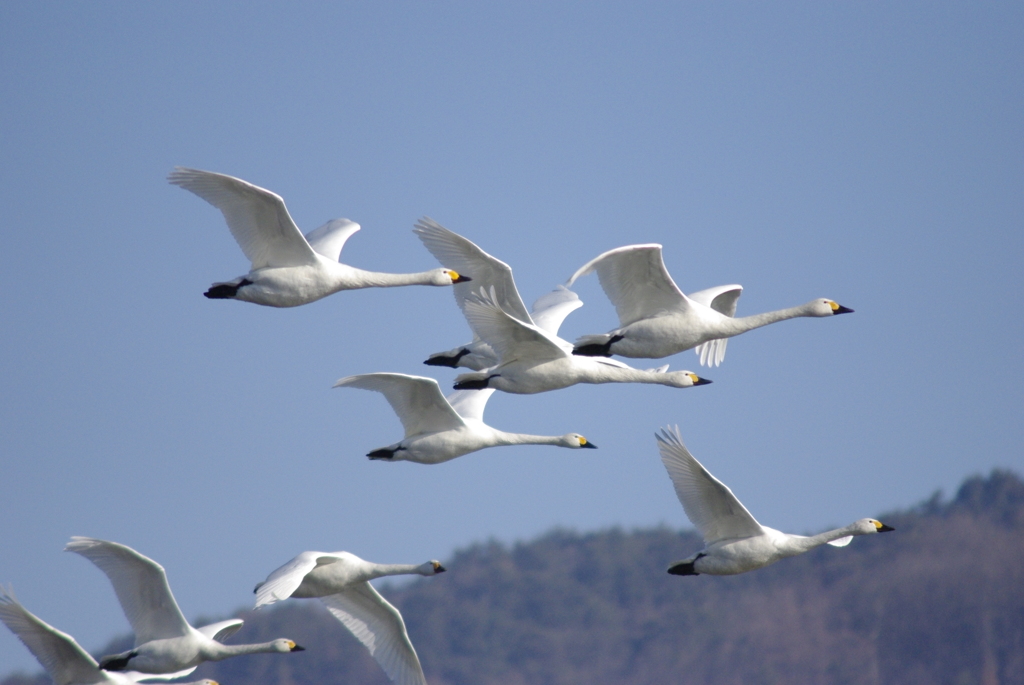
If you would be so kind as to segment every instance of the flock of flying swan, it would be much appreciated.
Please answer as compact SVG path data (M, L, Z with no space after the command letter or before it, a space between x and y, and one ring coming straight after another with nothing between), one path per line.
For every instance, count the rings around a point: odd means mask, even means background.
M548 392L580 383L652 383L687 389L712 382L688 370L668 372L668 365L642 371L610 357L659 358L694 348L702 366L717 366L723 361L728 338L771 323L797 317L828 317L853 311L825 297L797 307L743 317L734 316L742 287L730 284L683 295L666 270L660 244L625 245L597 256L527 310L517 290L510 266L427 217L417 222L413 231L443 267L412 274L373 273L339 263L342 246L361 226L346 219L335 219L303 236L279 195L225 174L178 167L167 178L218 208L252 267L246 275L212 285L204 294L210 299L236 299L273 307L301 306L342 290L411 285L450 286L475 338L449 351L431 354L424 364L472 370L456 377L454 392L445 397L435 379L396 373L368 373L341 378L334 385L381 392L402 423L405 434L400 442L368 452L370 459L438 464L491 446L534 444L580 449L597 447L581 434L542 436L503 432L483 423L484 407L495 390L517 394ZM0 587L0 620L23 642L58 685L128 684L184 678L203 662L256 653L290 653L304 649L286 637L259 644L224 644L244 623L236 618L197 628L187 623L174 598L162 566L124 544L74 536L64 549L85 557L106 574L136 637L133 649L95 660L70 637L27 611L9 588ZM760 525L727 487L691 456L675 426L656 436L661 458L685 512L704 538L704 549L668 567L673 575L729 575L752 571L822 545L845 546L856 536L894 530L870 517L811 537L788 534ZM374 578L405 574L432 576L446 571L436 559L419 565L375 564L347 552L303 552L270 574L255 590L257 608L291 597L316 598L363 644L391 680L402 685L425 685L426 679L400 613L368 583ZM573 345L557 336L560 325L582 302L569 286L594 271L619 316L619 327L607 333L582 336ZM183 685L218 685L212 680L201 680Z

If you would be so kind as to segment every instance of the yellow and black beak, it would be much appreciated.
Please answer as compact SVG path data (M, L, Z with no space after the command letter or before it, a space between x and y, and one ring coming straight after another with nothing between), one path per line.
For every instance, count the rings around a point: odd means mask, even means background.
M446 568L444 567L439 563L434 562L436 563L433 564L435 574L440 573L446 572Z
M878 533L894 531L896 529L894 528L876 521L875 524Z
M712 381L698 376L696 374L690 373L690 376L694 386L704 385L713 383Z
M460 274L454 271L449 271L452 278L453 284L468 282L472 280L470 277Z
M852 313L855 311L845 306L840 305L833 301L829 303L833 311L833 315L848 313Z
M584 438L580 438L580 447L583 448L596 449L597 447L596 445Z

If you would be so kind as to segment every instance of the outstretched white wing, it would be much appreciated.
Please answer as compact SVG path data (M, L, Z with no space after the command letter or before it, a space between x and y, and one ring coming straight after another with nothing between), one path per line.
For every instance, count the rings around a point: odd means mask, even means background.
M521 359L540 362L564 358L571 355L572 345L561 339L548 333L534 325L519 320L502 310L495 300L493 294L481 291L479 295L467 298L463 311L474 333L491 346L498 355L501 364Z
M112 584L123 610L134 631L137 645L153 640L185 636L189 634L190 627L181 612L170 590L163 567L149 558L122 544L96 539L76 536L66 545L65 550L77 553L90 560L106 574Z
M308 233L305 237L311 248L321 255L334 261L339 261L341 252L346 241L355 233L361 229L360 225L347 219L339 218L330 221Z
M726 316L733 317L736 311L738 300L742 292L742 286L735 284L706 289L687 295L691 300L709 307ZM720 338L703 343L695 348L695 352L699 358L702 365L717 367L724 359L728 338Z
M404 622L398 610L386 600L366 581L351 586L341 593L320 598L333 615L346 626L367 649L392 681L399 685L427 685L418 657L408 636Z
M690 307L686 297L678 288L666 270L662 257L662 246L657 244L645 244L620 247L603 253L580 268L565 285L570 288L577 279L596 270L603 289L615 307L620 320L620 327L624 327L641 319L653 317L670 311L685 311Z
M569 313L583 306L582 302L576 293L559 284L553 291L542 296L534 302L531 313L532 321L536 326L553 335L557 335L559 328Z
M333 387L345 386L376 391L383 394L401 421L407 438L417 434L459 429L466 424L443 396L436 380L430 378L394 373L372 373L346 377L337 381Z
M252 268L299 266L316 263L315 253L292 219L282 198L275 193L234 177L218 173L181 167L177 167L168 176L168 182L190 191L221 210L232 234L245 254L252 263Z
M255 610L264 605L288 598L301 584L306 575L321 563L328 563L332 559L337 559L331 555L316 551L308 551L302 553L272 572L264 582L257 585L254 591L256 595Z
M711 474L692 456L683 443L677 427L663 429L661 434L656 436L662 461L667 470L677 495L687 516L700 532L708 545L721 540L751 537L763 534L763 528L733 494L729 488Z
M471 278L472 283L456 283L452 289L459 308L464 308L465 302L481 287L494 290L496 302L502 309L521 321L533 323L519 294L509 265L485 252L471 241L445 228L428 217L423 217L415 225L414 231L434 257L443 265Z
M69 635L52 627L25 609L15 598L11 589L0 586L0 619L26 646L50 675L56 685L86 684L107 682L111 679L98 668L97 662Z

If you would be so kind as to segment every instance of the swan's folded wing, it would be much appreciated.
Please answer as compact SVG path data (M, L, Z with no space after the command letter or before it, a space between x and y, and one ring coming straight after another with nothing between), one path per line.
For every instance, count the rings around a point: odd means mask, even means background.
M620 247L603 253L580 268L565 285L569 288L579 278L596 270L601 286L615 307L620 320L620 326L624 327L642 319L657 316L666 312L687 311L689 304L685 296L678 288L667 271L663 262L661 244L647 244Z
M308 551L302 553L272 572L264 582L257 585L254 591L256 595L255 609L267 604L288 598L301 584L306 575L318 565L320 558L325 554L315 551Z
M490 397L495 391L494 387L471 390L459 390L449 394L446 399L452 408L464 419L474 419L482 421L485 408Z
M360 230L360 225L347 219L339 218L328 222L307 234L306 239L312 249L321 255L334 261L339 261L341 252L346 241L355 233Z
M719 286L692 293L686 296L691 300L704 305L726 316L733 317L736 311L738 299L742 292L742 286L735 284ZM712 366L718 366L724 360L728 339L723 338L702 343L695 348L695 352L699 358L701 365Z
M709 307L720 313L730 317L735 317L738 300L742 292L742 286L737 284L719 286L688 294L687 297L694 301Z
M582 302L576 293L560 285L553 291L542 296L535 301L532 308L531 315L534 325L553 335L557 335L559 328L569 313L583 306Z
M471 278L471 282L454 284L453 292L459 307L464 308L466 300L481 287L494 290L497 303L502 309L521 321L533 323L514 282L511 266L488 254L471 241L449 230L427 217L423 217L415 225L414 231L429 251L441 264Z
M218 642L222 642L236 633L242 626L244 622L242 619L235 618L222 621L197 628L198 632Z
M367 649L392 681L399 685L425 685L426 681L419 660L408 636L404 622L398 610L388 602L367 581L351 586L341 593L320 598L332 614L347 627Z
M170 589L162 566L125 545L91 538L75 536L64 548L88 558L108 576L124 612L134 631L137 645L153 640L185 636L189 634L190 627L181 612Z
M372 373L345 377L336 382L334 387L348 386L382 393L390 404L402 423L406 437L422 433L459 429L466 424L443 396L436 380L430 378L394 373Z
M221 210L232 234L245 254L252 263L252 268L299 266L317 263L315 253L292 219L281 197L270 191L228 175L177 166L168 176L168 182L190 191Z
M50 675L56 685L101 683L109 679L99 670L97 662L69 635L52 627L25 609L15 598L12 590L0 587L0 620L18 637Z
M688 517L701 533L707 545L721 540L750 537L763 534L762 527L732 493L730 489L706 470L689 452L683 443L677 427L670 429L663 429L662 434L656 436L662 461L667 470L677 495Z
M572 345L531 324L520 321L502 310L496 303L492 294L484 292L466 300L463 311L474 333L487 343L497 353L502 364L519 359L541 362L565 358L571 355Z

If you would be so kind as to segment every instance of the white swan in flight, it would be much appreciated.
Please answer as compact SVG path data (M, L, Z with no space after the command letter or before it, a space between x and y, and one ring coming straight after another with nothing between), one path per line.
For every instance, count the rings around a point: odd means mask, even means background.
M506 445L552 445L575 449L597 447L580 434L572 433L561 436L542 436L502 432L483 423L485 405L494 390L490 388L478 390L457 390L445 399L435 379L395 373L372 373L345 377L336 382L333 387L353 387L382 393L402 422L405 434L401 442L369 452L369 459L405 460L426 464L440 463L485 448Z
M689 371L666 372L667 366L649 370L635 369L617 360L573 355L571 344L535 325L521 321L502 310L493 293L482 292L478 295L466 299L463 311L474 333L492 347L499 357L498 365L480 372L462 374L456 378L455 390L493 388L511 393L530 394L563 388L579 383L599 383L622 382L651 383L681 388L711 383Z
M424 217L417 222L413 231L439 262L460 272L473 274L473 285L457 284L452 291L461 310L468 298L481 287L489 291L493 287L497 303L506 312L520 321L536 325L555 336L567 315L584 304L575 293L562 286L538 299L528 313L516 287L510 266L484 251L471 241L445 228L428 217ZM497 364L498 358L492 347L475 335L473 341L448 351L433 354L423 363L434 366L463 367L479 371Z
M574 355L609 356L613 354L634 358L662 358L694 347L702 365L719 365L724 358L728 338L775 322L798 317L827 317L854 311L829 299L819 298L800 306L735 319L736 304L743 287L739 285L720 286L684 295L667 272L662 257L662 245L645 244L620 247L603 253L580 268L566 283L569 288L580 277L597 270L601 286L615 307L620 321L619 328L604 334L580 336L575 345Z
M87 652L69 635L51 626L27 610L18 602L10 588L6 589L0 586L0 620L11 630L36 658L51 677L55 685L133 685L141 680L164 680L186 676L193 671L194 667L176 673L159 676L134 672L121 673L102 671L94 658ZM189 683L181 683L177 685L219 685L216 681L205 679Z
M861 519L845 527L810 536L788 534L759 524L726 485L709 473L688 451L676 427L656 435L661 458L687 516L704 538L705 546L703 550L683 560L674 562L667 571L674 575L731 575L762 568L784 558L801 554L824 544L840 547L849 544L853 536L892 531L892 527L870 518Z
M339 263L340 253L347 239L360 229L360 225L346 219L335 219L303 236L291 217L282 198L273 192L228 175L177 166L168 176L168 181L193 193L221 210L233 236L252 263L250 273L227 282L215 283L204 295L212 299L235 299L276 307L291 307L305 304L342 290L375 287L418 285L446 286L470 280L451 269L441 268L419 273L397 274L364 271Z
M379 594L368 581L379 577L408 574L430 576L445 572L445 568L436 559L417 565L371 563L345 551L330 553L307 550L270 574L266 581L255 586L256 609L289 597L304 598L319 598L333 615L366 647L391 680L400 685L425 685L426 681L418 658L409 638L401 615L397 609Z
M93 538L74 536L64 550L79 554L92 562L108 576L124 612L135 633L135 647L123 653L104 657L100 662L100 668L110 671L134 670L149 674L168 674L191 668L205 661L217 661L244 654L265 653L285 653L304 650L290 639L279 639L259 644L225 645L219 641L236 632L243 623L240 619L232 619L199 629L193 628L184 618L170 590L163 567L125 545Z

